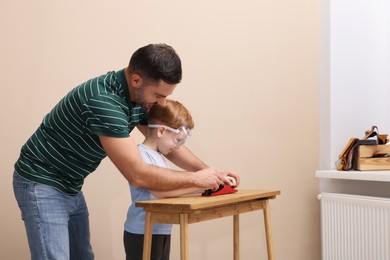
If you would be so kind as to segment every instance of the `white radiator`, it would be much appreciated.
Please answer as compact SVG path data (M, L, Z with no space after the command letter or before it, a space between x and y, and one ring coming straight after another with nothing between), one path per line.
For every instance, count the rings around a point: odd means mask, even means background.
M384 198L362 196L331 193L322 193L319 196L321 207L321 226L322 260L390 260L390 199Z

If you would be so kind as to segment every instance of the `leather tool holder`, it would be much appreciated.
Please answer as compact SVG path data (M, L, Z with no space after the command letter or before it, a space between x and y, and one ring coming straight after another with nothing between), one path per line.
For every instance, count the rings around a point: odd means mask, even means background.
M346 171L355 169L356 163L356 147L360 145L383 145L387 143L389 139L387 134L379 134L378 127L373 125L370 130L365 131L365 135L362 139L354 138L350 138L347 144L343 150L340 154L337 163L336 161L337 170L342 171Z

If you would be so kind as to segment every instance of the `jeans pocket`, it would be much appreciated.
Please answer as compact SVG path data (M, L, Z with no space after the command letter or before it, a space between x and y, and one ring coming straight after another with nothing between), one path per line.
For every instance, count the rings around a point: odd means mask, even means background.
M21 216L23 220L24 218L24 214L26 206L26 200L28 184L21 182L16 181L14 177L13 186L14 193L19 209L20 207L21 212Z

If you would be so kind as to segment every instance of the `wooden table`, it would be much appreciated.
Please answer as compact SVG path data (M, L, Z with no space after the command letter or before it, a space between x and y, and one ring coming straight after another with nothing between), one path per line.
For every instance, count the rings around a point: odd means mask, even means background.
M273 199L280 194L280 190L240 190L235 193L216 196L203 197L199 195L188 197L170 198L136 202L136 206L143 207L146 213L144 237L143 260L150 260L151 251L152 227L153 223L180 224L180 244L181 260L188 260L188 224L229 216L233 216L233 240L234 260L239 260L239 214L245 213L258 210L263 210L267 246L268 260L274 260L270 220L269 203L269 199Z

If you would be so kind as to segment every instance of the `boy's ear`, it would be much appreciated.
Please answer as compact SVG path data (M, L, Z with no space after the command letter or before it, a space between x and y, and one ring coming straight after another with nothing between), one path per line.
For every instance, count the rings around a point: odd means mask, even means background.
M157 135L158 137L162 137L163 134L165 130L166 129L162 126L160 126L157 130Z

